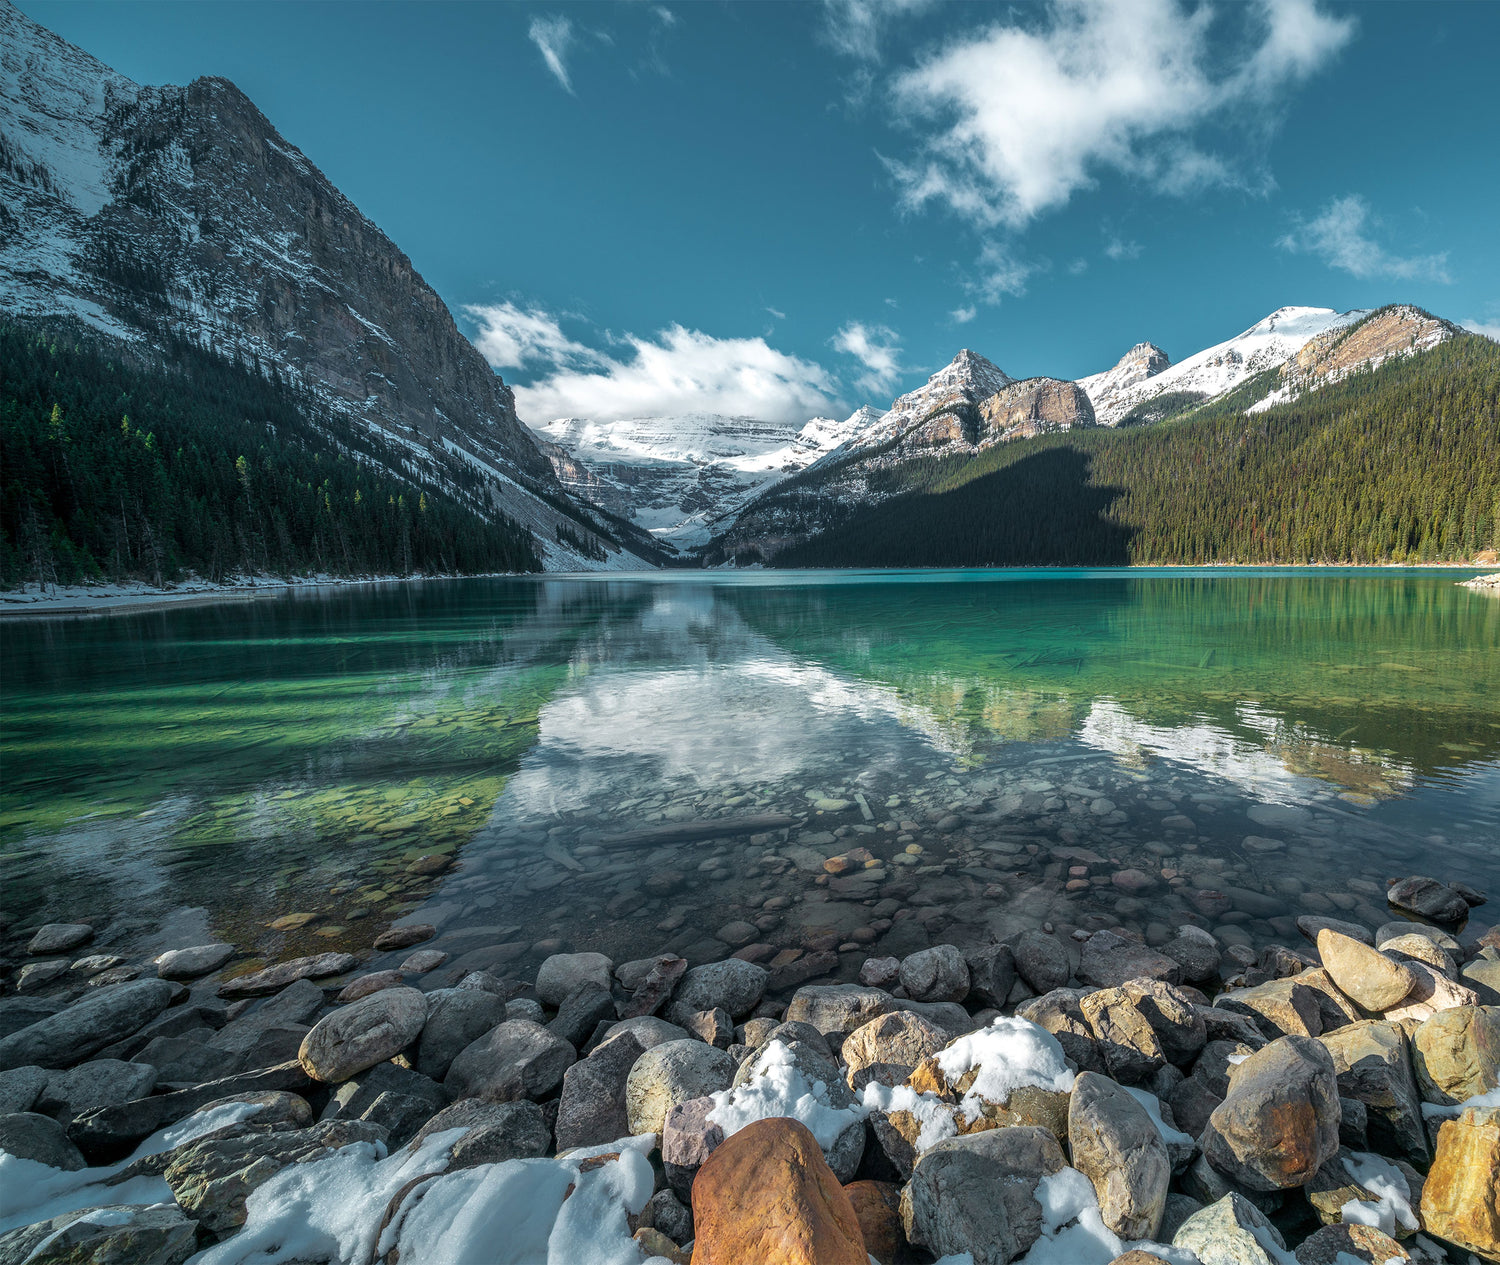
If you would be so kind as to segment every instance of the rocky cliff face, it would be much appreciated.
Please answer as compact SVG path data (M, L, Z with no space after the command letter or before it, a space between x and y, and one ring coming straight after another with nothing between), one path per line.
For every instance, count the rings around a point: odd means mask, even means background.
M1380 309L1352 326L1335 328L1313 338L1281 366L1282 385L1247 410L1254 413L1289 400L1359 369L1377 367L1390 358L1411 355L1434 347L1463 332L1456 326L1413 306L1402 304Z
M1093 427L1096 423L1093 406L1084 390L1075 382L1049 378L1036 378L1018 382L1004 388L983 402L979 410L986 427L980 446L1080 427Z
M401 251L227 80L204 77L185 87L141 88L0 2L0 190L10 211L0 216L0 308L20 315L73 319L140 349L161 348L180 338L276 371L301 384L352 426L365 428L400 446L404 476L433 481L481 513L501 511L532 528L555 567L583 562L554 540L560 524L575 533L602 526L572 505L532 437L516 418L511 392L460 333L446 307Z

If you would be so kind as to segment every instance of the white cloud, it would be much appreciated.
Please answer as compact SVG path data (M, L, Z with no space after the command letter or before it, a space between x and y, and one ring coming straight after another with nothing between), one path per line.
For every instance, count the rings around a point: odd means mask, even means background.
M909 209L937 200L980 227L1019 229L1039 214L1066 204L1075 191L1090 186L1101 170L1114 170L1170 193L1245 181L1230 163L1197 147L1192 134L1201 124L1265 119L1287 86L1313 73L1352 38L1354 20L1326 15L1313 0L1257 0L1256 5L1217 12L1205 4L1185 9L1177 0L1053 0L1041 22L1024 12L949 42L895 78L894 101L901 118L926 134L917 158L889 163ZM1233 42L1213 28L1217 22L1249 20L1252 29Z
M654 16L666 27L676 26L679 20L676 14L670 9L663 5L653 5L651 10Z
M984 241L976 265L977 273L966 288L987 304L998 304L1004 295L1019 296L1025 294L1028 278L1039 269L1039 265L1024 262L1016 258L1010 247L1004 243L993 239Z
M1088 260L1083 257L1077 257L1070 262L1067 266L1067 270L1070 275L1077 276L1081 275L1087 271L1088 267Z
M558 15L537 16L531 20L528 36L538 47L548 68L567 92L574 93L565 59L575 39L573 24L569 18Z
M1143 249L1140 243L1132 240L1126 241L1116 237L1111 237L1105 248L1105 255L1113 261L1133 260L1139 257Z
M556 317L540 309L523 309L508 301L500 304L465 306L464 311L480 328L472 341L490 365L498 370L519 369L529 364L597 363L603 359L596 351L569 338L562 330Z
M823 39L837 52L860 61L875 62L881 60L880 44L883 30L893 19L917 13L931 6L934 0L823 0Z
M598 420L708 413L799 423L828 411L838 389L835 379L818 364L777 351L762 338L719 338L674 324L651 339L632 335L622 340L630 353L619 358L590 351L587 363L569 351L550 375L528 385L513 385L519 414L527 423L540 424L557 418L578 416Z
M1451 279L1447 271L1447 253L1406 256L1391 254L1371 237L1369 231L1377 225L1366 200L1357 194L1334 199L1315 219L1300 222L1276 244L1293 253L1310 253L1321 257L1328 266L1341 269L1360 279L1385 278L1405 280L1431 280L1448 284Z
M786 320L786 313L772 306L766 306L764 310L778 320Z
M966 324L974 320L977 314L977 308L971 304L952 310L949 315L955 324Z
M867 325L857 321L850 321L837 332L832 340L834 348L857 359L867 370L853 383L860 391L873 394L889 392L903 371L899 363L901 349L896 332L883 325Z
M1493 341L1500 342L1500 321L1484 322L1475 320L1461 322L1463 328L1487 338Z

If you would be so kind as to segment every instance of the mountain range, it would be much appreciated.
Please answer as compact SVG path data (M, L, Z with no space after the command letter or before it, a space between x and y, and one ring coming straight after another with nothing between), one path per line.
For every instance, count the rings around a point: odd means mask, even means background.
M1368 533L1298 537L1309 559L1458 552L1495 543L1494 462L1464 484L1456 464L1493 437L1492 344L1409 304L1368 311L1284 306L1233 337L1174 361L1160 345L1139 341L1112 367L1079 379L1015 377L971 348L887 407L796 424L705 414L666 417L519 419L511 389L493 372L404 254L226 79L202 78L185 87L140 87L0 1L0 333L10 354L0 369L0 578L162 574L179 570L633 569L651 566L1219 560L1282 554L1255 537L1288 469L1319 469L1358 506ZM1421 391L1463 401L1437 441ZM1182 535L1189 501L1202 495L1217 536ZM1370 415L1362 430L1315 401L1332 391ZM1346 479L1374 434L1388 437L1364 484ZM1270 436L1254 476L1222 466L1225 452L1247 452ZM1426 505L1440 476L1466 508ZM1405 464L1427 442L1435 444L1426 469ZM1005 484L1005 503L978 496L996 478ZM1341 435L1343 468L1328 464L1332 433ZM1369 508L1376 483L1386 508Z

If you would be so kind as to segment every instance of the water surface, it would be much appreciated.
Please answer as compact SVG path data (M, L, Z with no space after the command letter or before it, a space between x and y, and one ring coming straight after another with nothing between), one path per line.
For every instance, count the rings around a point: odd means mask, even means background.
M1500 599L1459 587L1455 571L1132 571L670 574L429 582L81 620L20 621L4 627L0 898L13 920L109 915L117 942L149 938L163 921L191 908L202 930L265 956L367 945L393 919L434 920L464 964L519 971L554 939L628 958L664 949L715 958L746 937L786 950L847 946L845 973L868 953L983 940L1026 926L1138 926L1154 939L1187 919L1246 944L1291 937L1296 913L1335 912L1385 922L1384 881L1415 870L1496 888L1500 870ZM795 827L693 843L618 846L617 835L750 814L796 814ZM830 879L822 861L864 847L850 873Z

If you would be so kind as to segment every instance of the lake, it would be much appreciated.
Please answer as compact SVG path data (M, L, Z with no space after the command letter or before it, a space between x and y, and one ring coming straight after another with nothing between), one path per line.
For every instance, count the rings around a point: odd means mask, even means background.
M227 938L263 961L332 948L361 952L394 920L435 922L457 965L523 975L560 942L627 960L668 949L702 961L753 941L761 958L835 949L847 979L865 957L948 942L966 945L1045 924L1061 933L1126 924L1158 944L1176 924L1199 922L1229 944L1298 943L1292 919L1307 912L1386 922L1385 881L1412 872L1500 887L1500 599L1457 586L1465 572L1325 570L703 573L461 580L313 590L267 599L80 620L23 620L4 625L0 891L10 920L108 918L103 945Z

